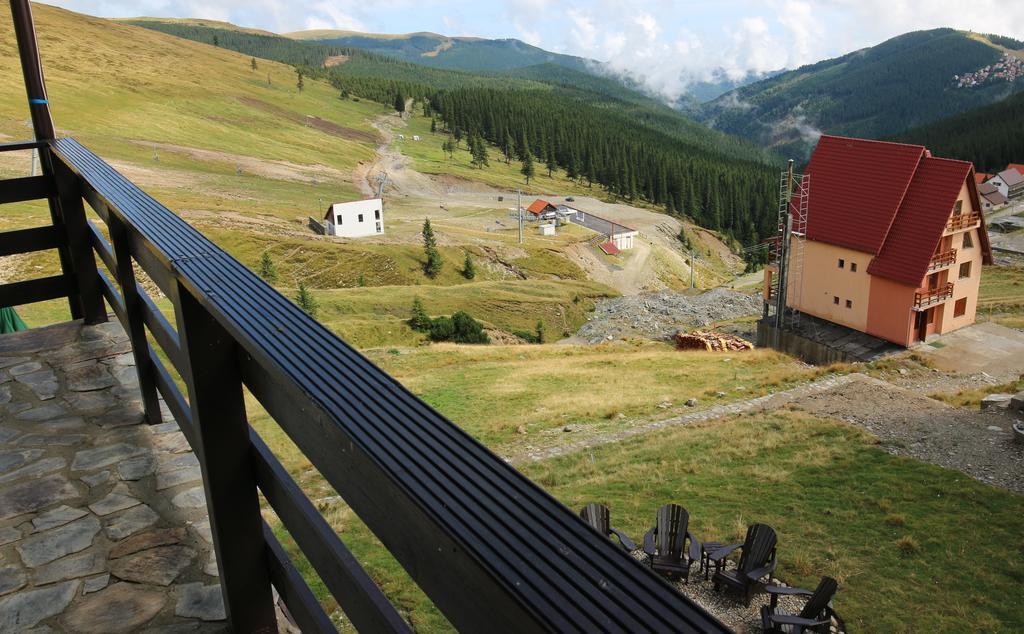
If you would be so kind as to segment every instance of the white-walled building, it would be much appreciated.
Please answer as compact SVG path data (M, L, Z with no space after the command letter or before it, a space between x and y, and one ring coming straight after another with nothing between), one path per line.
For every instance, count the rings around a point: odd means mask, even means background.
M326 234L342 237L364 237L374 235L382 235L384 231L383 202L381 198L374 198L363 200L331 204L325 216Z

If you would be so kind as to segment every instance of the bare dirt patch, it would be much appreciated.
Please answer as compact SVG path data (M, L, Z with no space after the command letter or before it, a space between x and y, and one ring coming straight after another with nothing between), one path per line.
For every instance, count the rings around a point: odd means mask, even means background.
M198 161L214 163L225 163L243 171L271 179L301 182L326 181L348 182L349 176L346 172L321 164L303 165L285 161L264 159L218 151L178 145L145 141L132 141L135 143L163 151L182 154ZM174 185L181 184L175 181Z
M332 67L337 66L346 62L350 59L350 56L341 54L343 55L335 55L326 57L323 64L323 68L328 68Z
M1014 418L1003 411L979 411L955 408L912 391L896 387L879 380L864 377L860 380L839 385L825 392L809 394L795 400L792 405L816 415L839 419L866 429L880 439L886 450L895 455L907 456L960 471L980 481L1024 493L1024 447L1015 441L1010 427Z
M353 141L369 143L376 143L380 139L373 133L340 125L313 115L302 115L252 97L238 97L239 101L249 106L302 125L308 125L328 134Z

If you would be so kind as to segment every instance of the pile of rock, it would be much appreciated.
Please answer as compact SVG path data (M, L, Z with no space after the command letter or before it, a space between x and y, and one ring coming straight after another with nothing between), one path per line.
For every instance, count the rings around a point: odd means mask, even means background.
M637 338L670 341L677 331L705 327L713 323L757 315L761 310L761 297L719 288L697 295L690 295L668 291L645 295L617 297L600 301L590 319L578 332L577 336L592 344L619 339L630 339Z

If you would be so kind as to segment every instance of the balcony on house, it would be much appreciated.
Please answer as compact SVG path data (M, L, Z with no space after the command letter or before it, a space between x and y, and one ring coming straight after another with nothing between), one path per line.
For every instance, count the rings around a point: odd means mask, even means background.
M920 289L915 292L914 305L914 310L923 310L941 303L949 299L953 296L953 283L949 282L932 289Z
M980 213L976 211L970 211L972 212L953 215L947 223L946 232L956 232L974 228L980 223L981 217Z
M945 268L950 266L956 262L958 252L956 248L953 248L948 250L935 253L929 263L928 272L931 273Z

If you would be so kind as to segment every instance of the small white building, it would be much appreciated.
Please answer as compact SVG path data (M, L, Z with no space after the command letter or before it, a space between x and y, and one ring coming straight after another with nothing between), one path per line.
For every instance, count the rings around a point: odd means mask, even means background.
M538 233L543 236L552 236L556 235L556 229L555 224L551 223L547 223L538 225Z
M626 230L611 235L610 240L618 249L623 250L633 249L634 245L634 239L638 234L638 232L634 230Z
M383 207L383 201L380 197L363 200L331 204L325 216L326 234L341 237L363 237L383 234L384 230Z

